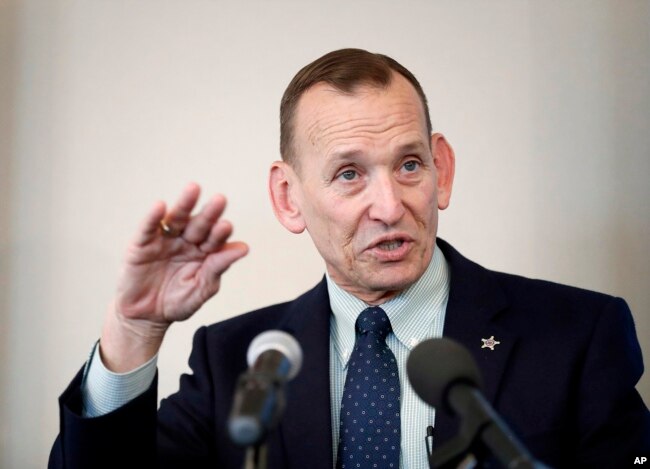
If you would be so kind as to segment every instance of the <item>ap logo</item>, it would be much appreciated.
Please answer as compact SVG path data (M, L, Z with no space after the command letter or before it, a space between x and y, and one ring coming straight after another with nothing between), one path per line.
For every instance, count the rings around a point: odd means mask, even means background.
M647 458L645 457L635 457L634 464L644 464L647 460Z

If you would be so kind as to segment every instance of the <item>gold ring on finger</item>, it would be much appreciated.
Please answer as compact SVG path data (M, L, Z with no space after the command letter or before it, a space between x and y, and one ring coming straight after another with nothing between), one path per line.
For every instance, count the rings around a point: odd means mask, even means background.
M163 219L159 223L159 225L160 229L163 236L173 238L178 237L182 234L182 230L174 228L166 223Z

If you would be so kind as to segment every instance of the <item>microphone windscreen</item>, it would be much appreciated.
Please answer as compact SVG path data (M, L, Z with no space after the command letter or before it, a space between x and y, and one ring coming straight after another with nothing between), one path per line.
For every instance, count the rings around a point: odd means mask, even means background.
M249 366L252 367L261 354L267 351L272 350L282 353L287 359L291 365L287 379L293 379L298 373L302 364L302 351L300 345L293 336L286 332L278 330L270 330L262 333L255 337L249 346L247 353L247 361Z
M480 389L480 373L473 358L467 349L457 342L447 338L425 340L416 346L411 352L407 360L407 374L410 383L418 396L429 405L439 408L446 406L446 394L452 385L462 382Z

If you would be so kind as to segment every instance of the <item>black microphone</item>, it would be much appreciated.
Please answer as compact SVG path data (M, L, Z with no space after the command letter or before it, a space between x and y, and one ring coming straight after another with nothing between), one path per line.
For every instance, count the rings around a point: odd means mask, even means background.
M474 450L480 454L487 451L492 454L501 465L508 468L541 468L546 467L534 459L523 445L517 439L480 391L481 383L480 373L472 356L466 348L451 339L443 338L425 340L416 346L409 355L407 362L407 374L412 387L420 398L437 409L443 409L452 415L458 415L461 419L460 435L433 454L430 460L431 467L453 466Z
M285 404L285 395L284 390L286 382L294 378L300 370L302 362L302 351L296 339L286 332L277 330L270 330L257 335L249 346L247 354L248 370L240 376L235 390L234 401L228 423L228 429L231 440L236 444L242 446L259 445L268 433L278 422L284 410Z

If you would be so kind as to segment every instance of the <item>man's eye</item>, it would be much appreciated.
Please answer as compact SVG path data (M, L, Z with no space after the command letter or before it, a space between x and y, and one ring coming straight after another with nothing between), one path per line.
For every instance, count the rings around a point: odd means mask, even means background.
M352 180L356 178L357 174L357 172L353 170L346 170L341 173L340 176L341 177L346 180Z
M413 160L405 162L403 166L403 167L406 171L410 172L414 171L419 167L419 163L417 161Z

